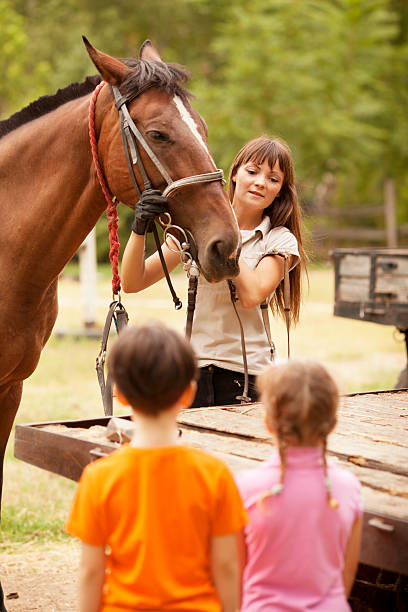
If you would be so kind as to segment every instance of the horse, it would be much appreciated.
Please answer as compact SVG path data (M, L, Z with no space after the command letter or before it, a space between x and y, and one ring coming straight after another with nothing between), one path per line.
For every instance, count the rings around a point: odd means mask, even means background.
M162 172L172 179L167 207L173 223L187 230L193 237L199 267L206 279L216 282L238 274L239 231L235 216L207 144L207 129L204 121L191 105L189 92L184 88L189 75L183 66L164 62L151 42L146 40L140 50L138 59L120 60L98 50L84 39L86 49L99 74L61 90L52 96L44 96L0 124L0 202L2 222L0 283L5 293L0 306L0 502L5 449L21 398L23 382L35 370L42 350L50 336L58 311L57 290L58 276L105 210L106 204L97 176L88 131L88 117L91 98L96 86L100 87L98 98L94 98L94 125L97 154L106 187L118 200L133 208L138 198L136 188L144 189L143 174L138 164L133 167L133 180L129 173L126 161L132 147L122 138L118 113L125 99L131 122L136 125L150 154L139 146L139 157L153 188L164 191L168 186ZM150 156L151 152L161 163L162 173ZM114 92L122 101L115 103Z

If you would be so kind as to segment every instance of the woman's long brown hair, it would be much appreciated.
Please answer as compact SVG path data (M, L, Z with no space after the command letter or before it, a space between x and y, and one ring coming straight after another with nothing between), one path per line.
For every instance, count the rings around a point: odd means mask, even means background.
M302 273L308 259L303 246L302 227L302 217L296 189L294 182L294 171L290 149L284 141L278 138L272 139L265 136L261 136L248 142L237 154L230 169L228 191L231 203L233 201L235 190L235 182L232 178L240 166L251 161L257 164L261 164L266 160L272 170L277 160L279 162L279 166L284 175L284 180L279 194L265 211L263 215L268 215L271 221L272 227L283 226L290 230L297 239L300 258L299 264L290 271L291 305L291 319L294 324L298 321L301 301L301 283ZM273 311L284 317L283 282L281 282L274 293L271 304Z

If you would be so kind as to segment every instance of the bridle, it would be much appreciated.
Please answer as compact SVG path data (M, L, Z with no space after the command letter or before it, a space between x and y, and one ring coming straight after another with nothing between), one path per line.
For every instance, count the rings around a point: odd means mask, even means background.
M142 147L168 185L162 192L163 196L168 197L181 187L196 184L218 181L225 183L223 169L218 169L212 172L189 176L176 180L172 179L135 124L126 105L155 85L148 83L137 91L127 95L122 95L116 86L112 86L115 104L119 114L121 134L128 171L139 200L143 192L153 187L146 171L140 154L139 145ZM164 230L164 240L169 249L180 253L181 261L187 269L188 276L191 265L198 267L197 247L190 231L173 224L170 213L166 212L157 219ZM94 125L94 116L96 99L105 82L102 81L95 89L91 99L89 117L89 126L92 154L97 173L98 179L108 204L107 212L113 226L117 226L116 199L109 191L99 162ZM181 308L181 303L175 294L161 250L160 241L156 228L153 223L153 232L163 268L176 308ZM118 266L116 262L111 262L114 275L113 291L114 295L120 292L120 279L117 272ZM171 230L176 231L181 238L177 251L168 241L168 237L173 234ZM117 235L113 237L110 231L111 250L118 256L118 246ZM140 189L134 170L135 165L139 170L143 183L143 190ZM112 249L112 242L117 245Z
M216 171L187 177L174 181L170 176L148 144L136 126L128 111L127 104L153 86L149 84L131 95L123 96L117 87L112 86L116 107L119 113L122 137L128 169L137 193L141 197L141 192L134 173L133 166L137 165L141 173L145 190L152 187L141 159L138 147L138 143L141 145L167 183L167 186L162 193L163 196L167 197L181 187L194 184L216 181L220 180L224 182L224 174L222 169L217 169ZM131 158L129 154L130 149Z
M131 94L122 95L116 86L112 86L115 104L119 114L121 134L128 171L139 200L144 192L153 188L141 158L139 146L143 148L167 184L161 195L168 197L180 188L185 186L216 181L224 181L224 174L222 168L212 172L189 176L176 180L172 179L131 118L127 105L154 85L148 84ZM103 333L101 348L96 360L96 368L106 415L112 415L112 397L109 376L105 382L104 369L109 331L113 320L118 331L127 323L128 317L120 298L120 278L118 272L119 243L117 235L117 198L112 195L108 187L99 161L95 131L95 109L96 99L105 82L103 80L95 89L91 98L89 114L89 132L93 159L99 182L108 204L107 215L109 219L110 256L113 274L113 300L110 306ZM166 212L158 218L164 230L164 239L169 249L180 253L180 257L189 278L186 336L190 338L195 305L199 268L197 261L197 249L193 236L188 230L173 224L170 213ZM153 233L163 269L176 309L180 309L182 305L173 288L163 254L156 226L153 223ZM174 243L167 242L168 236L172 234L175 229L181 238L179 249L174 248ZM134 170L135 165L139 169L143 182L143 190L140 189Z
M152 185L142 161L138 144L142 147L168 185L162 192L163 197L168 197L181 187L197 184L218 181L225 183L223 170L219 168L215 171L182 178L174 181L170 176L135 124L126 105L154 85L148 84L134 93L123 96L116 86L112 86L115 102L119 115L122 140L129 173L139 199L143 196L135 175L134 166L138 166L143 182L143 191L151 189ZM193 237L190 231L173 224L170 213L166 212L159 217L159 222L164 230L164 241L170 250L180 253L180 257L190 281L186 331L187 338L191 335L192 320L195 304L195 295L193 306L192 296L197 284L197 278L199 271L197 261L197 248ZM159 237L155 225L153 224L153 233L163 269L176 309L180 309L182 305L174 291L162 252ZM176 230L181 237L180 248L175 248L167 239L172 234L171 230Z
M168 185L161 194L167 197L180 188L184 186L221 180L225 183L223 169L218 169L213 172L185 177L174 181L163 166L136 126L126 105L154 85L148 84L132 94L123 96L117 87L111 86L119 115L122 140L129 174L139 199L141 198L144 191L151 189L152 185L142 162L138 144L142 147ZM196 298L199 270L197 263L197 249L192 234L187 230L173 224L170 215L167 211L158 220L164 230L164 239L169 249L180 253L181 260L189 278L186 337L190 339ZM109 376L105 383L104 368L108 337L112 321L114 319L118 332L127 324L128 316L120 300L120 279L117 273L118 289L114 294L114 300L111 304L103 333L101 349L96 361L96 367L106 415L112 415L112 397ZM109 204L113 205L116 215L116 237L117 247L115 251L117 258L119 250L117 238L117 215L114 197L109 192L98 158L94 126L94 114L96 97L106 82L101 82L96 88L91 99L89 119L89 126L92 154L99 181L108 203L107 213L109 217ZM248 395L248 370L245 345L244 330L235 303L237 299L234 284L230 279L228 283L232 303L239 323L244 366L245 383L242 395L236 398L247 404L251 401ZM173 288L161 248L156 226L153 224L153 233L163 269L176 309L181 309L182 305ZM289 356L289 323L290 299L288 259L285 255L285 310L288 339L288 358ZM182 237L179 248L175 249L167 240L170 230L176 230ZM272 356L274 352L274 346L270 336L269 323L264 305L262 305L262 314ZM143 182L143 191L139 187L133 167L138 166ZM112 253L112 240L110 231L111 249ZM119 295L118 300L115 300L115 294ZM112 224L115 230L115 219Z

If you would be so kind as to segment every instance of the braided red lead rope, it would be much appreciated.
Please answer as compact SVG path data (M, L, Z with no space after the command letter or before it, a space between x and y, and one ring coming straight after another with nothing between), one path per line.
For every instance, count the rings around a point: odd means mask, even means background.
M90 100L89 113L89 132L92 155L99 183L104 194L107 204L106 215L107 213L110 246L109 257L112 269L112 290L114 295L119 294L121 287L121 283L118 270L119 250L120 245L118 237L118 223L117 202L116 197L112 195L106 183L102 168L99 161L95 131L95 109L96 99L105 82L103 80L95 89Z

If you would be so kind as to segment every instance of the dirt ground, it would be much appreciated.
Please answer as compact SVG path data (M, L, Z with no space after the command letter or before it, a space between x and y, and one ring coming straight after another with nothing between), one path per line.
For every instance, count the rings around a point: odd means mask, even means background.
M12 552L0 553L0 579L3 587L7 612L78 612L77 583L79 557L79 543L73 540L39 547L38 543L22 546ZM408 610L408 576L400 576L365 566L360 566L350 602L353 612L400 612Z
M79 545L74 540L42 547L39 551L36 547L26 545L15 551L0 554L0 577L4 593L7 612L29 612L34 611L49 612L78 611L77 588L77 571L79 559Z

